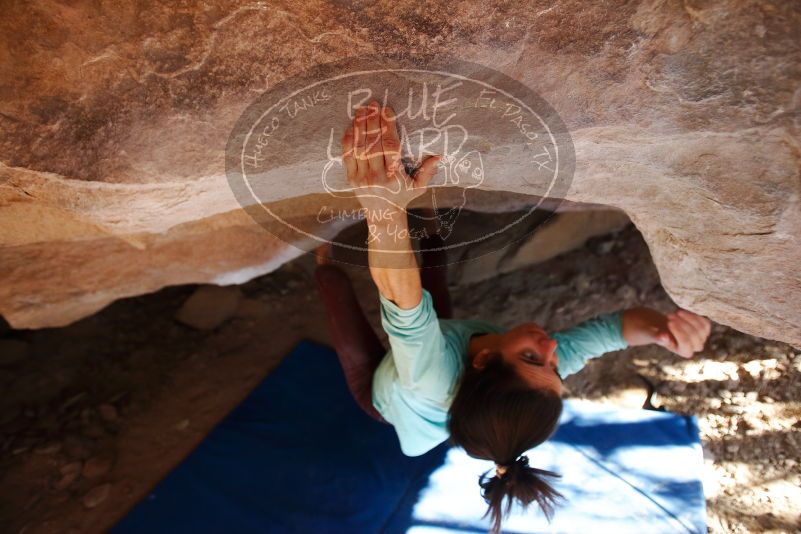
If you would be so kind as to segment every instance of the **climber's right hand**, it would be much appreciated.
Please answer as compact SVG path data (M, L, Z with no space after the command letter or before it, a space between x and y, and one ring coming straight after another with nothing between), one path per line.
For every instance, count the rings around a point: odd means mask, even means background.
M670 335L661 337L657 342L681 357L690 358L697 352L702 351L711 332L711 322L707 318L683 309L679 309L675 312L667 314L667 325Z

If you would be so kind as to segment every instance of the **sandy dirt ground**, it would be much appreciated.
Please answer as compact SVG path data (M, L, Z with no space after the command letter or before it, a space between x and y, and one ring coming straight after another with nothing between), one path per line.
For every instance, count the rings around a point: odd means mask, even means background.
M231 315L213 330L198 330L175 320L179 308L198 289L194 286L170 287L155 294L119 301L97 314L65 328L30 331L4 331L0 337L0 492L0 531L12 533L90 533L106 531L197 445L206 433L275 367L297 341L306 338L328 343L324 313L316 297L313 277L314 259L308 255L271 274L224 292L235 292ZM638 374L652 380L658 392L655 404L698 417L705 453L704 481L707 498L710 532L798 532L801 528L801 351L783 344L756 338L716 325L706 350L693 360L682 360L654 347L631 349L601 357L567 380L568 395L630 406L643 404L644 388ZM531 320L557 330L599 313L645 304L668 312L674 306L661 288L646 245L632 226L623 231L589 241L585 246L549 261L479 283L461 284L458 265L452 269L452 289L457 317L491 318L504 327ZM378 325L376 293L364 268L348 267L370 319Z

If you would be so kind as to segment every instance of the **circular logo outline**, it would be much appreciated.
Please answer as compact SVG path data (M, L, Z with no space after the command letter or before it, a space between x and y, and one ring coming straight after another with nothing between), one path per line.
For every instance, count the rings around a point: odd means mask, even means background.
M562 201L564 197L549 197L561 176L568 175L566 192L572 180L575 167L575 152L570 135L560 117L547 102L529 88L504 74L482 65L453 59L449 63L481 73L491 72L502 77L504 82L516 85L515 90L523 89L527 97L535 99L539 107L544 107L549 117L556 125L550 124L521 97L508 90L474 77L448 71L439 66L426 68L427 64L441 61L407 56L382 56L354 57L319 65L310 70L282 81L265 92L241 114L229 138L226 150L226 175L230 186L238 202L258 224L265 227L249 210L254 204L272 218L297 234L316 241L361 252L367 251L368 245L358 246L331 240L304 230L285 220L259 199L250 182L245 166L245 152L254 131L261 121L280 105L313 88L329 82L373 74L405 72L426 75L436 75L478 85L497 92L509 99L535 117L546 131L555 150L555 166L545 192L539 194L537 202L529 207L520 217L502 227L477 238L446 245L432 250L449 250L485 241L489 238L505 232L530 216L548 199ZM331 76L315 78L315 73L336 71L353 60L362 61L374 61L379 66L387 62L402 61L403 65L399 67L351 70ZM310 79L308 82L277 99L265 110L262 101L269 95L284 90L292 81ZM229 157L231 145L241 144L241 149L238 153L238 177L232 177ZM250 203L244 202L231 182L237 178L242 181L249 194ZM237 134L244 120L250 125L240 144ZM567 161L566 165L560 168L560 149L568 151L561 159ZM564 131L565 137L561 145L554 137ZM254 119L250 118L255 107L263 111ZM528 236L534 230L530 230L513 243ZM391 250L383 250L384 252L399 252Z

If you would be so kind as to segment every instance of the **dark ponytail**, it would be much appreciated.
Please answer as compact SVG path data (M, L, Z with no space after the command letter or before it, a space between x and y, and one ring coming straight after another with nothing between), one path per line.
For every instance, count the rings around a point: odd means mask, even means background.
M516 374L513 367L507 365L499 355L491 357L482 370L467 366L450 410L449 429L453 443L463 448L472 457L493 461L497 467L479 477L482 495L489 507L485 516L490 515L492 523L491 533L499 534L502 518L508 514L515 500L525 508L535 501L550 521L555 504L562 495L552 488L547 479L560 476L555 473L529 466L525 452L545 441L555 430L563 408L560 396L548 390L533 389Z
M489 507L486 514L491 516L492 525L491 532L495 534L499 532L502 518L508 514L511 509L512 503L516 500L525 507L536 501L539 506L550 522L553 515L553 509L557 499L563 497L549 485L544 477L559 477L557 473L528 466L528 459L524 454L508 466L501 466L485 473L480 477L479 482L482 489L482 496Z

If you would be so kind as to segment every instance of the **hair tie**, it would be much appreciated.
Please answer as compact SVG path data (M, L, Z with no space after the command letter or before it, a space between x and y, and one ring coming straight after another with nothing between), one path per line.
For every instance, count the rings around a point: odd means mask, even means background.
M510 466L506 465L496 464L495 476L500 479L506 474ZM527 467L529 464L529 458L525 455L521 455L512 463L519 463L523 467Z

